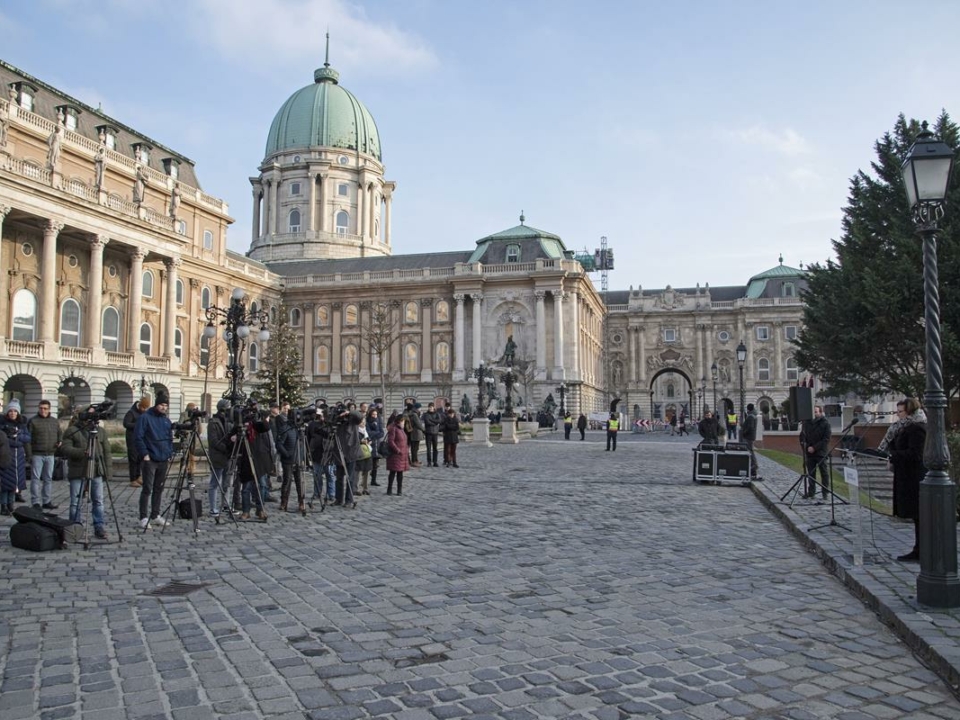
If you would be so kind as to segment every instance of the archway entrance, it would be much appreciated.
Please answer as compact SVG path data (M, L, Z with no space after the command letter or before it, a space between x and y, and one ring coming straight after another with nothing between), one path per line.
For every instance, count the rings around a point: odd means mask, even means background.
M18 374L7 378L3 385L3 398L5 402L4 407L9 400L15 398L21 402L21 414L32 417L42 397L42 388L40 382L30 375Z
M682 414L687 418L691 417L691 409L694 404L694 388L690 376L684 371L675 367L664 367L659 370L651 377L649 386L650 398L650 418L669 422L671 418Z

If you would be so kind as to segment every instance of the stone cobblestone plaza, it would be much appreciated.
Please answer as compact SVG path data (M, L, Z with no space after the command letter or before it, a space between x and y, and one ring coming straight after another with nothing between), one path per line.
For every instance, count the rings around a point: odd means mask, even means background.
M120 481L111 487L124 541L39 555L0 546L4 582L0 597L0 718L22 718L177 718L400 718L657 718L715 720L726 718L957 718L957 611L924 611L912 598L915 567L891 560L912 539L912 526L881 517L863 518L870 539L864 568L850 566L850 532L838 528L807 529L829 519L826 506L777 502L794 478L785 468L761 459L764 480L750 488L694 485L691 481L691 439L627 434L615 453L604 452L602 433L589 432L586 441L564 442L557 432L515 445L460 446L460 470L420 468L410 473L404 497L370 496L355 511L332 507L303 516L273 512L266 524L219 525L204 519L196 536L188 520L142 534L136 532L136 491ZM204 585L183 597L155 597L145 594L172 581ZM66 490L57 483L57 502L66 503Z

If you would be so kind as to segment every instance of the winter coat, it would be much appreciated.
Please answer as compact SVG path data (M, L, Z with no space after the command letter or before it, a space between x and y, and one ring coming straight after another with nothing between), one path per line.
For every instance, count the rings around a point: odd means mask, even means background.
M404 472L409 470L409 447L407 437L401 425L394 423L388 428L386 437L391 453L386 460L386 467L388 471Z
M29 450L31 438L25 419L20 415L16 421L10 420L7 416L3 416L0 426L0 432L5 433L11 455L11 462L8 467L0 470L0 489L11 491L18 491L25 488L27 476L27 464L30 457Z
M378 416L377 418L368 417L366 421L366 428L371 447L372 454L372 458L379 458L378 449L380 441L385 435L382 419Z
M245 423L243 432L247 434L248 443L243 443L243 439L237 438L241 444L237 461L237 475L241 483L254 481L267 474L273 469L274 463L270 453L270 425L265 421L259 420L251 423ZM251 467L251 453L253 462Z
M228 465L233 448L228 432L230 421L226 414L219 412L212 416L207 426L207 449L212 467L219 470L225 469Z
M827 454L832 430L829 422L826 417L821 416L809 421L804 421L801 432L801 439L804 449L804 453L808 456L819 457L823 457ZM807 448L811 446L815 448L813 453L808 453Z
M424 413L421 418L424 426L424 431L426 435L438 435L440 431L440 427L444 420L443 414L435 409L433 412Z
M363 419L359 412L355 411L351 411L344 420L337 426L336 433L343 456L343 461L347 463L355 462L359 457L360 434L358 427ZM337 460L339 465L339 456Z
M296 450L297 434L296 429L293 424L288 421L286 417L281 415L274 419L273 426L273 438L275 446L279 459L282 464L290 464L294 462Z
M447 445L457 444L459 442L460 426L460 422L456 415L449 415L443 419L441 427L442 428L444 444Z
M161 413L154 407L143 413L137 421L134 433L134 440L138 457L142 460L148 454L152 462L162 462L170 460L173 455L173 447L172 424L168 416Z
M4 433L0 432L0 471L10 467L12 460L12 455L7 437Z
M903 425L889 446L890 458L894 473L894 515L903 518L917 518L919 507L919 486L925 475L926 471L923 461L923 455L926 436L926 424L914 422Z
M578 430L585 430L587 427L587 420L586 416L581 414L577 421L577 426Z
M28 426L31 436L31 455L54 455L58 446L62 440L63 433L58 420L51 415L44 417L37 415L29 421Z
M746 414L741 430L741 439L744 441L752 442L756 441L757 431L757 418L755 414L751 412ZM827 423L828 431L829 429L829 423ZM829 433L827 437L829 438Z
M316 464L321 464L323 459L326 443L329 436L329 431L325 423L319 420L314 420L308 425L306 433L311 456L312 462Z
M139 407L139 401L128 410L123 419L123 425L125 429L125 438L128 449L135 447L135 441L134 437L136 424L143 413Z
M421 442L424 438L424 433L425 429L424 424L419 414L415 410L411 410L404 413L405 417L409 420L411 430L408 439L411 442Z
M74 479L84 478L87 471L87 449L89 434L79 423L71 426L64 432L59 454L68 460L68 479ZM94 477L101 477L107 481L113 480L112 459L108 434L105 427L100 426L97 435L98 450Z
M718 444L719 440L719 433L720 429L718 419L714 416L709 418L703 418L700 422L698 428L699 433L704 440L709 444Z

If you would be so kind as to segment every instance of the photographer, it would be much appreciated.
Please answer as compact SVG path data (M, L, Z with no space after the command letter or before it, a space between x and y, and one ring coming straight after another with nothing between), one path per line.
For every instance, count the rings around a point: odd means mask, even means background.
M298 434L295 422L296 418L295 411L289 411L287 415L280 414L273 419L273 436L274 442L281 466L282 476L280 510L286 513L288 505L290 492L290 484L294 477L294 469ZM298 497L298 510L302 513L305 509L302 485L299 480L299 473L297 474L296 488Z
M137 456L140 460L143 483L141 489L139 504L140 527L145 530L149 527L151 520L154 525L162 527L169 523L160 516L163 490L173 452L173 431L172 424L167 414L169 410L169 398L165 392L157 390L154 406L141 415L136 423L134 434Z
M95 406L91 406L77 416L76 422L64 432L60 452L68 461L68 476L70 488L70 504L69 519L75 522L80 522L80 504L84 481L87 471L89 437L92 429L97 428L96 444L94 447L95 463L90 483L91 514L96 539L108 540L105 529L104 506L104 481L108 482L112 481L112 457L108 434L105 427L97 427L98 414Z
M438 467L438 438L444 418L443 414L436 409L434 402L428 404L427 412L422 415L426 442L427 464L428 467Z
M228 433L231 421L229 415L231 404L228 399L222 398L217 403L216 412L211 418L207 426L208 450L211 468L211 475L208 490L208 499L211 517L217 518L222 508L227 499L218 497L225 477L225 471L229 464L234 445ZM228 488L222 488L225 493Z
M335 419L336 427L335 432L340 452L335 454L335 460L337 464L336 475L336 496L335 505L341 504L345 505L352 501L356 493L356 462L359 457L360 436L358 427L362 421L360 413L355 410L355 405L347 408L340 405ZM349 483L349 495L347 491L346 483Z
M328 443L332 441L333 431L327 423L324 412L326 406L322 406L307 427L306 432L307 441L311 455L314 478L314 492L315 496L322 499L326 496L326 502L331 503L335 501L335 492L336 472L335 465L329 462L324 464Z
M241 493L242 512L241 519L249 519L252 506L251 495L257 507L256 516L263 521L267 518L263 505L263 492L270 469L273 463L270 450L270 427L268 422L260 418L256 402L249 399L243 415L241 432L243 436L234 435L231 439L241 444L238 456L237 478Z

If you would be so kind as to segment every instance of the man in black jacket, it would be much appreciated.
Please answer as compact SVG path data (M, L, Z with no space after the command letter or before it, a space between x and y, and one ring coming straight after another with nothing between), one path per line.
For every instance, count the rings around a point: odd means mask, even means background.
M805 454L806 474L809 479L803 497L812 498L816 496L816 486L815 481L818 467L821 479L821 497L826 499L828 490L831 486L828 467L826 462L832 430L828 420L823 414L823 409L820 404L814 407L814 420L803 421L800 437Z
M51 404L49 400L41 400L38 407L38 414L29 421L28 426L31 437L30 441L32 458L30 489L32 507L53 510L59 507L52 502L53 476L55 455L61 444L63 434L58 420L51 415Z
M356 462L359 458L360 448L360 436L358 427L363 418L351 403L350 408L341 411L337 419L335 432L342 458L339 453L335 454L336 467L336 500L334 504L347 506L353 504L356 491Z
M422 419L424 427L424 433L426 438L427 466L438 467L438 441L441 423L445 420L443 416L435 407L435 404L432 402L428 404L427 412L422 415Z
M758 474L757 461L754 449L754 444L757 434L757 419L754 405L751 403L746 406L746 416L743 420L740 430L741 434L741 439L748 447L751 465L750 470L752 480L759 480Z
M137 422L142 414L151 407L150 397L142 397L138 402L134 403L123 419L128 460L128 468L131 487L141 487L142 485L140 457L134 441L134 433Z
M220 498L221 489L226 495L228 489L222 485L226 479L226 472L233 449L235 436L228 435L231 429L231 419L229 415L231 408L231 402L224 398L217 402L216 411L207 425L208 451L211 467L211 473L208 491L208 500L211 517L218 517L222 507L226 504L226 497Z
M273 429L274 443L280 461L282 476L280 510L286 513L289 499L291 481L294 480L294 475L298 435L293 418L289 415L280 414L273 419ZM298 509L302 514L305 510L302 484L300 480L299 472L297 471L295 481L298 498Z
M714 415L712 411L706 410L703 418L700 422L698 428L699 433L703 439L704 443L711 445L719 445L719 421Z

